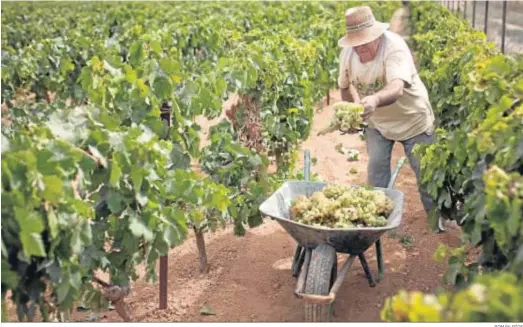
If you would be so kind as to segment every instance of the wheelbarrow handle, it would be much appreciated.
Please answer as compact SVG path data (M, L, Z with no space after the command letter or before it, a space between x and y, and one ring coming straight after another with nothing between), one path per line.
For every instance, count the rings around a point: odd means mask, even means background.
M400 170L405 163L406 162L406 158L404 157L400 157L393 172L387 188L393 188L393 187L398 176Z
M305 150L304 155L304 177L305 181L309 181L310 179L310 169L311 165L310 150Z

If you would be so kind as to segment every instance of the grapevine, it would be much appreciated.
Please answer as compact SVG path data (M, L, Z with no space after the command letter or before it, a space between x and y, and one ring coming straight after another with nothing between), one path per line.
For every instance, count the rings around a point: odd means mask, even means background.
M262 152L266 150L267 145L262 136L262 127L260 105L256 99L247 95L243 95L238 99L238 103L233 104L230 109L226 110L226 115L231 122L234 129L236 131L238 140L246 147L254 150L258 152Z
M436 321L449 322L522 321L521 305L510 305L522 302L523 252L523 211L522 184L523 164L522 139L523 95L523 57L502 55L482 32L472 29L470 25L439 4L427 3L410 4L413 34L411 40L422 69L420 75L427 85L437 120L436 142L431 145L418 146L415 152L421 161L422 186L430 193L436 206L430 220L434 225L439 215L460 224L463 235L463 245L451 253L448 259L448 269L444 277L445 282L458 286L454 290L434 295L403 291L386 300L381 317L387 321ZM481 250L481 255L470 263L463 249L476 247ZM443 256L439 248L436 256Z
M424 75L439 120L435 145L417 147L416 152L421 161L422 185L428 190L437 206L430 222L435 223L436 213L461 225L464 232L464 241L482 248L482 254L476 265L455 267L453 283L472 281L479 263L484 269L506 269L518 264L517 255L522 240L517 234L523 224L520 200L507 185L516 185L521 178L523 157L518 149L523 141L521 132L522 98L520 89L523 73L523 60L501 55L491 42L487 42L484 34L475 30L443 8L432 11L433 5L422 4L414 10L436 13L415 22L414 44L426 71L438 72ZM457 37L444 37L438 31L454 29ZM441 16L452 17L444 25L438 21ZM509 220L511 225L510 231L502 228ZM454 78L449 80L448 76L455 74L461 72ZM499 217L511 217L506 220ZM493 98L492 94L500 95Z
M523 320L523 310L520 304L523 299L523 282L513 274L505 272L481 276L467 288L460 290L454 294L450 292L442 292L438 294L427 294L417 291L408 292L403 290L393 297L387 299L381 313L382 320L390 322L487 322L508 321L515 322Z

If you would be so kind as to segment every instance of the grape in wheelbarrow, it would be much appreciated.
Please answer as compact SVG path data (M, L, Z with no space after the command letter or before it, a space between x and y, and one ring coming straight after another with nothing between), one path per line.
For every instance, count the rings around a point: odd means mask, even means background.
M328 184L322 191L314 192L311 197L302 196L298 196L291 207L291 215L292 219L300 223L318 227L341 228L382 227L387 225L387 218L393 209L393 201L387 197L383 191L379 190L368 189L363 187L344 186L335 184Z
M340 101L333 105L335 111L333 116L329 125L320 131L319 131L317 135L324 135L339 130L344 133L353 133L358 131L362 129L363 125L363 120L362 115L364 111L364 107L362 105L354 103L344 101Z

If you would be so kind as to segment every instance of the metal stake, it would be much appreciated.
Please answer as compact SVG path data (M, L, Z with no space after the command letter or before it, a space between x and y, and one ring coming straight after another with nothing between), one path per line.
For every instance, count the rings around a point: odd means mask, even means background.
M476 4L477 4L475 0L473 2L473 6L472 21L472 27L475 28L475 24L476 10Z
M489 0L485 1L485 9L484 26L484 32L487 36L488 24L488 20L489 4Z
M304 155L304 175L305 181L309 181L310 179L310 166L311 162L310 157L310 152L309 150L305 150Z
M503 6L502 25L502 34L501 49L502 53L505 53L505 45L506 29L506 25L507 7L508 1L504 0L506 1L503 1Z

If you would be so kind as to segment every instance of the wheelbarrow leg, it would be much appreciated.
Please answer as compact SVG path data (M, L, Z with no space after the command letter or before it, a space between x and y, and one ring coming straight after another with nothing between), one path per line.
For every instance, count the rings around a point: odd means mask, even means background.
M378 271L378 281L384 280L384 267L382 247L381 243L381 239L375 242L376 248L377 261ZM392 189L399 174L400 170L406 161L406 157L401 157L398 161L394 170L387 186L387 188ZM364 269L368 270L368 264L366 269L364 264Z
M368 263L363 253L362 253L358 255L358 256L365 272L365 274L369 282L369 286L371 287L375 287L376 286L376 282L374 278L368 265Z
M384 279L384 266L382 252L381 240L379 239L376 243L377 264L378 266L378 281L380 281Z
M297 278L299 274L304 261L305 256L305 252L302 246L298 245L297 245L293 259L292 266L292 276Z

